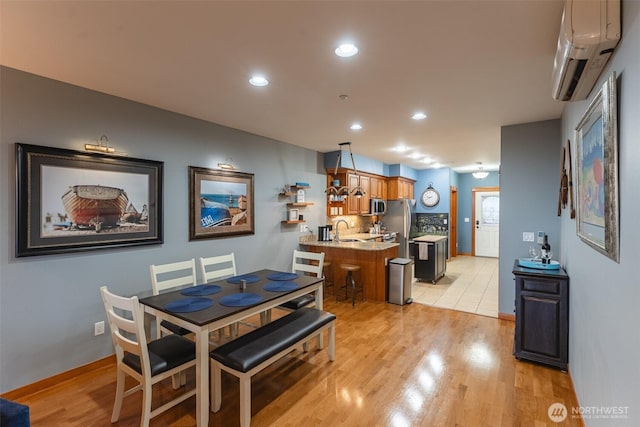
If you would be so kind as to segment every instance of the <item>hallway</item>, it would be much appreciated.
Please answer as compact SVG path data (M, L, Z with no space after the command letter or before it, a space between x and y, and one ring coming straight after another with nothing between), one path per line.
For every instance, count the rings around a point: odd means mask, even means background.
M491 317L498 317L498 296L499 292L498 267L498 258L475 257L469 256L458 256L447 262L446 275L433 285L429 282L422 282L414 281L412 289L412 295L414 302L422 304L468 312Z

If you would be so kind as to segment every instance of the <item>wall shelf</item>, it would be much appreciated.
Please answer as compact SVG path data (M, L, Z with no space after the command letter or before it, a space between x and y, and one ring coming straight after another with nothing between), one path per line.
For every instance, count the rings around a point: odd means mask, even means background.
M297 198L299 190L304 190L310 188L310 186L291 185L289 186L284 186L291 190L289 191L279 193L279 196L284 197L290 197ZM300 211L296 208L304 208L315 204L312 202L300 202L295 201L291 202L287 202L286 205L287 209L292 208L297 212ZM294 220L282 220L280 224L288 225L301 224L307 221L300 219ZM287 215L291 214L287 210Z
M310 206L314 204L313 202L290 202L292 203L287 203L287 206L290 207L299 207Z
M280 192L279 195L285 197L289 197L296 196L297 194L297 190L302 189L307 189L311 187L309 186L302 186L290 185L289 188L296 191L282 192Z

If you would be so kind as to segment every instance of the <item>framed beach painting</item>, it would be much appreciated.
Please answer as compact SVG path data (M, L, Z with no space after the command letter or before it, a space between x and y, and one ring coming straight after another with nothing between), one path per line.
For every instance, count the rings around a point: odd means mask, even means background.
M619 262L619 212L618 189L618 153L616 76L614 71L602 86L593 100L576 128L577 156L577 236L587 244L616 262Z
M163 242L162 195L163 163L155 161L16 143L16 257L76 252L99 249L140 245L159 244Z
M189 240L206 239L236 235L254 234L254 174L232 171L216 170L190 166L189 171Z

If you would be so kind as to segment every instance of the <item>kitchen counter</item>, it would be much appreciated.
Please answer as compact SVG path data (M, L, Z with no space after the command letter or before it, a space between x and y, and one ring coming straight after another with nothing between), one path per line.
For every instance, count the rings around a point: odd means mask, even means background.
M340 248L364 251L382 251L399 246L399 243L389 242L378 242L374 241L358 242L346 242L324 241L305 241L299 243L303 245L324 248ZM352 239L357 237L348 237Z
M331 266L326 275L333 278L336 293L345 285L346 271L340 268L340 264L349 264L358 265L362 268L356 274L357 280L363 284L365 300L371 300L383 302L387 301L386 288L386 268L388 261L398 256L399 243L370 241L361 242L312 241L301 241L300 245L304 250L317 253L325 252L325 262L330 262ZM358 238L353 235L348 235L348 238ZM370 236L367 232L362 234Z
M352 234L341 236L344 238L353 238L363 240L373 240L380 239L384 238L385 234L367 233L354 233L356 234Z
M411 239L415 242L423 242L434 243L447 239L447 236L433 235L425 235L423 236L418 237Z

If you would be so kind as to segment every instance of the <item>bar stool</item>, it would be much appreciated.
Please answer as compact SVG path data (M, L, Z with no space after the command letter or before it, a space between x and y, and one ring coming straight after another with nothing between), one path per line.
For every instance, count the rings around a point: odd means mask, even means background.
M364 301L364 295L362 283L357 283L354 276L354 272L360 271L360 265L344 264L340 264L340 268L347 272L345 280L345 299L348 299L349 295L349 288L351 288L352 293L351 297L352 301L352 307L355 307L355 301L356 295L359 291L362 296L362 301Z
M333 273L333 270L331 266L331 262L325 261L323 264L323 274L325 282L324 283L324 287L325 295L329 295L328 289L331 288L331 294L335 293Z

